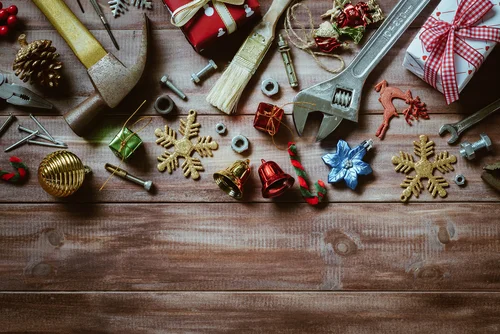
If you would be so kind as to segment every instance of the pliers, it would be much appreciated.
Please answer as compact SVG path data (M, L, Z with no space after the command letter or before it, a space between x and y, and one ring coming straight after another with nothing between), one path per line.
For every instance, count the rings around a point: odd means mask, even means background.
M26 107L31 107L47 109L52 109L53 105L49 102L34 93L30 90L21 86L13 84L8 84L4 75L0 73L0 98L4 99L9 103L15 105Z

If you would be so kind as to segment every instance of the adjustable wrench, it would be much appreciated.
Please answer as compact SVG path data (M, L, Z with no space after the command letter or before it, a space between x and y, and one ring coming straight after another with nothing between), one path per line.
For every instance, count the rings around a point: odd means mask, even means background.
M343 119L357 122L362 90L364 84L368 76L375 67L430 1L431 0L400 0L381 26L369 40L349 66L334 78L301 91L294 100L293 115L295 126L299 136L302 135L309 113L316 111L321 111L324 115L316 140L321 141L336 129ZM313 105L314 109L310 110Z
M441 127L439 131L439 135L443 135L445 132L449 132L451 134L451 138L448 140L448 144L452 144L456 142L461 134L467 129L481 121L488 116L500 109L500 98L486 107L461 121L453 124L446 124Z

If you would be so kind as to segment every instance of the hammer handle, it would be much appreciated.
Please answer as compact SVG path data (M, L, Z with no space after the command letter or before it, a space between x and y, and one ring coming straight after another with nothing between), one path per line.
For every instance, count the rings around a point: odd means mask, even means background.
M76 107L64 115L64 118L73 131L80 137L84 135L88 130L92 122L103 110L107 108L107 104L106 103L99 93L95 92L92 95Z

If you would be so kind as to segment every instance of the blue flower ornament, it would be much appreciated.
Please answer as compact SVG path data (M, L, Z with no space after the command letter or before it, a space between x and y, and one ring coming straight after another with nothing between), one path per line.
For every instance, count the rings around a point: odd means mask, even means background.
M323 155L322 159L326 165L330 166L332 169L328 176L328 183L335 183L344 180L349 188L353 190L357 187L358 181L358 175L367 175L373 172L371 167L369 164L362 160L368 150L372 148L373 143L372 139L364 141L353 149L351 149L346 141L340 139L337 144L337 150L335 153Z

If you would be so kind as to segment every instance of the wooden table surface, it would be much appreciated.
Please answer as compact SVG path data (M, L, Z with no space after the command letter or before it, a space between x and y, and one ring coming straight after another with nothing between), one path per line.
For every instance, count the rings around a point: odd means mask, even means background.
M2 183L0 197L0 331L65 332L288 332L403 333L407 332L486 333L500 331L500 196L480 180L482 166L500 159L500 149L469 162L459 156L458 146L450 146L437 133L442 124L455 122L498 98L499 49L494 51L464 91L459 102L446 106L443 96L401 66L406 47L438 2L434 0L368 78L358 124L346 122L331 136L321 143L313 143L320 121L311 119L302 138L293 133L310 180L327 179L328 170L320 156L333 150L340 137L353 145L373 137L376 147L366 156L375 173L362 179L356 192L342 185L328 185L328 203L316 209L304 203L297 187L278 200L263 199L257 171L261 159L275 160L285 171L294 175L286 151L277 150L268 135L253 129L252 122L259 101L283 104L291 101L297 92L289 87L280 56L274 45L244 93L237 116L226 116L204 102L206 95L220 75L220 71L198 87L190 82L190 73L204 66L208 60L194 52L180 31L170 25L168 12L158 0L154 0L154 10L147 12L152 24L150 55L142 83L85 138L76 137L61 116L91 94L94 90L83 66L37 8L29 0L18 0L19 13L29 40L51 39L61 55L64 79L60 89L49 92L31 87L56 105L52 111L29 110L2 104L0 122L12 111L18 120L0 139L3 148L24 136L16 130L17 124L36 127L27 115L32 111L54 136L62 141L94 171L79 192L68 199L57 199L43 192L35 174L40 160L55 149L26 145L13 152L29 165L31 173L27 184L18 186ZM413 152L412 142L424 133L436 142L436 151L446 150L458 156L456 171L444 176L451 182L446 199L434 198L424 189L419 199L412 198L408 204L399 203L403 175L395 173L390 158L400 151ZM171 174L157 172L156 159L164 150L155 144L154 129L167 123L175 129L191 108L197 110L202 135L211 135L220 145L213 158L202 158L205 169L198 181L184 178L180 169ZM134 174L154 182L156 190L152 193L114 177L102 192L98 190L109 175L102 166L107 162L120 163L107 146L122 124L144 99L148 101L139 114L153 116L152 124L140 134L145 144L124 167ZM116 51L89 2L82 1L86 11L83 15L73 0L67 4L108 50L129 66L134 62L141 35L141 11L134 8L117 20L104 8L122 50ZM373 136L382 120L382 109L373 86L384 78L392 85L420 96L430 109L430 118L408 126L402 117L394 119L384 141ZM247 136L252 144L247 156L252 162L253 171L242 202L233 201L214 184L212 174L242 157L230 149L231 137L240 133ZM165 72L190 96L186 103L174 97L179 110L167 119L154 113L153 102L161 94L169 92L158 83ZM302 89L332 77L318 68L306 53L292 49ZM20 83L10 69L18 48L15 37L0 40L0 69L12 82ZM484 131L497 146L500 142L499 114L469 130L461 139L475 142ZM273 100L260 93L260 81L271 76L281 83L281 94ZM331 1L308 1L318 25L319 15L329 9ZM452 182L456 172L467 176L467 186L461 189ZM222 121L228 126L228 136L221 137L215 133L215 124ZM283 128L275 143L284 147L292 135ZM221 68L233 55L222 50L216 59ZM381 6L387 14L398 1L381 0ZM9 154L1 152L0 166L8 169ZM357 49L342 53L349 64ZM290 106L284 123L293 128ZM261 0L263 12L269 7L271 0Z

